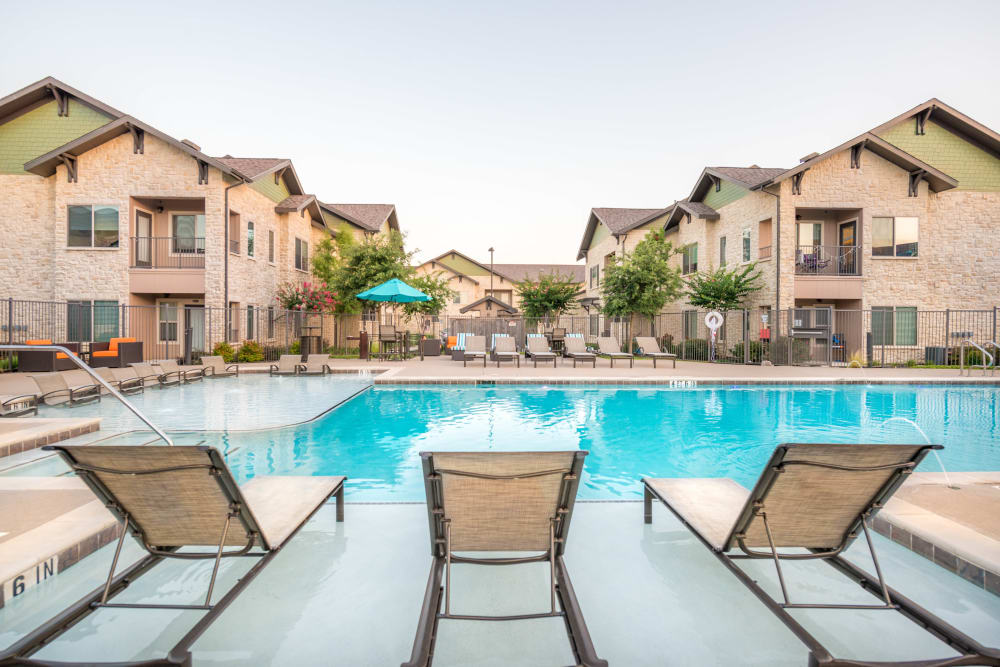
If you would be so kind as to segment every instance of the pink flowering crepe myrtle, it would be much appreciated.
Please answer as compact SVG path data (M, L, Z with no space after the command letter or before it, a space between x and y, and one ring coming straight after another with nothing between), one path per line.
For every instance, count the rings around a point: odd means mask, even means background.
M329 289L325 282L318 285L305 281L301 286L290 284L283 285L280 289L276 299L281 306L288 310L295 310L311 312L333 311L340 303L337 293Z

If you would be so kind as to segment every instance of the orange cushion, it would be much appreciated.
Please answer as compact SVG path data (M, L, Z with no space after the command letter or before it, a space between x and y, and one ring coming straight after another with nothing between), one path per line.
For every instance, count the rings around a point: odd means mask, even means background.
M51 345L52 341L49 339L33 339L31 340L26 340L24 344L31 345Z
M457 336L449 336L448 339L447 344L447 348L450 349L454 347L457 343Z
M91 356L96 357L117 357L118 355L117 351L108 350L106 351L97 351L93 352Z
M127 343L136 342L135 338L129 337L118 337L114 338L111 338L109 342L109 350L112 351L117 352L117 348L119 343Z
M59 352L58 352L56 356L57 359L67 359L69 358L65 353Z

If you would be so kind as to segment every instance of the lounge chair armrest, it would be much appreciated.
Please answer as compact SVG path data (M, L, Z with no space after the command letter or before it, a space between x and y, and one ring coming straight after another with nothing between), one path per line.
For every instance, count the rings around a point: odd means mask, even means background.
M225 371L228 372L232 370L237 374L239 373L239 368L238 364L232 364L225 367ZM274 367L274 365L271 366Z
M181 378L187 379L191 373L197 376L204 377L204 373L202 369L188 369L186 370L177 371L181 374Z
M27 394L13 397L2 402L0 406L7 407L11 404L24 402L29 399L33 404L37 405L37 400L36 396L31 394Z
M99 393L102 388L101 385L92 384L69 389L71 401L75 400L78 395L87 395L95 392Z
M305 364L300 363L295 366L296 373L303 372L307 372L308 368L306 364Z
M183 371L167 371L157 376L157 379L162 382L166 382L165 378L168 378L172 375L176 375L178 380L182 379L182 375Z
M213 367L205 367L201 369L202 371L203 376L214 376L215 374L215 368Z
M71 395L71 390L67 388L68 389L57 389L40 395L38 398L44 401L50 396L65 395Z

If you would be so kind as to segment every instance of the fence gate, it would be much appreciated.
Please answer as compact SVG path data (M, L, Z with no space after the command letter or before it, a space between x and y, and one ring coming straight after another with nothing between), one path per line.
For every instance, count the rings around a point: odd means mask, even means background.
M834 320L833 307L805 307L788 310L788 343L790 350L788 357L792 365L831 365L833 360L834 340L833 324Z

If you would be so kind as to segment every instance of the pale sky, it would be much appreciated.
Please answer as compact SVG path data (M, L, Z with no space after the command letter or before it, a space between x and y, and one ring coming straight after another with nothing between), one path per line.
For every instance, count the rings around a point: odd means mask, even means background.
M410 246L422 260L453 248L485 261L493 245L498 263L573 263L590 207L662 207L688 194L703 166L792 167L803 154L826 150L934 96L993 128L1000 130L1000 2L746 2L473 2L168 2L88 3L52 1L5 3L0 32L0 97L49 74L175 137L192 139L211 155L291 158L307 191L331 202L394 203Z

